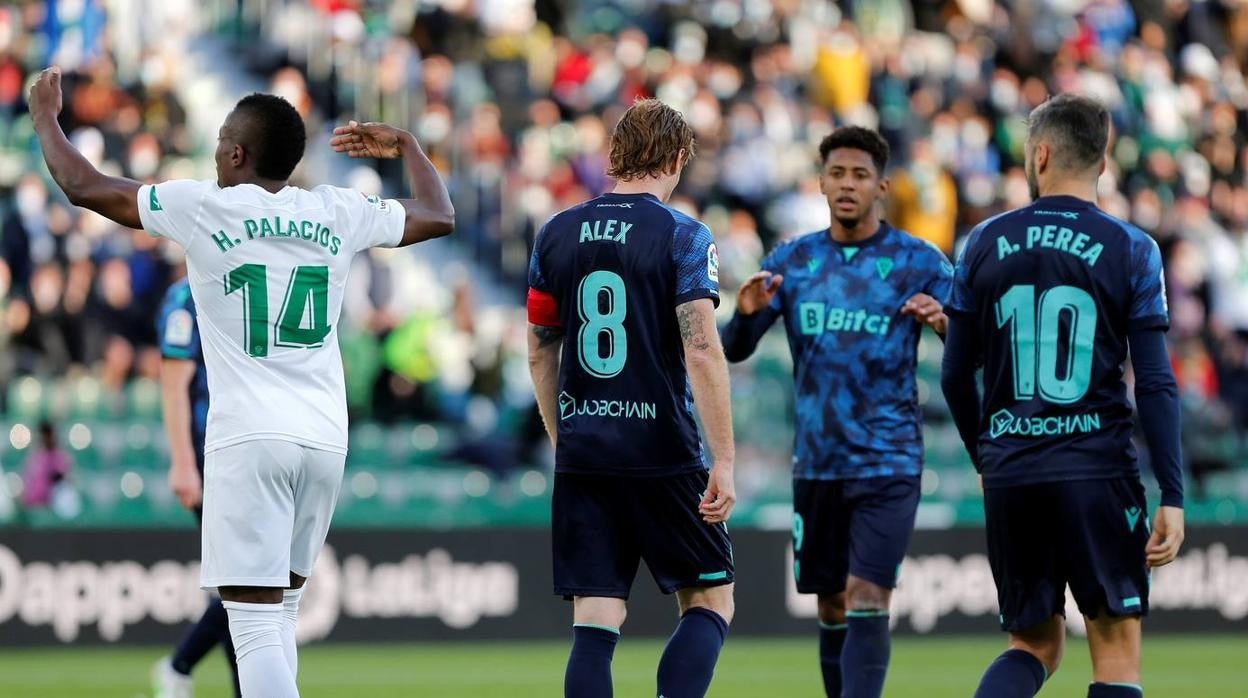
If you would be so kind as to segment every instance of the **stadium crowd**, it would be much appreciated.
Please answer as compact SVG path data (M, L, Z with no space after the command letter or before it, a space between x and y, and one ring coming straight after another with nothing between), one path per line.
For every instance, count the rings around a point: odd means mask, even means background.
M1229 0L840 0L723 0L685 4L654 0L428 0L267 3L243 1L221 35L234 38L241 61L302 110L315 129L346 118L383 120L411 128L449 180L459 217L456 237L478 268L423 306L405 302L423 272L418 252L368 256L346 302L346 354L375 355L377 378L360 381L361 403L392 413L457 420L475 395L501 402L526 393L519 303L533 235L548 215L609 188L604 172L609 126L637 96L656 96L686 112L697 134L698 156L683 178L673 202L709 223L718 240L725 301L777 241L826 226L829 212L814 180L816 143L837 123L877 125L893 147L889 220L954 255L964 234L985 217L1029 200L1021 159L1026 114L1053 92L1077 90L1098 96L1112 109L1115 135L1101 193L1103 207L1157 237L1166 258L1175 365L1191 423L1242 435L1248 425L1248 167L1248 6ZM108 168L142 180L182 176L210 154L212 134L191 133L176 89L186 35L170 31L136 55L104 10L153 4L85 2L81 16L49 19L51 3L0 9L0 190L4 191L0 389L17 375L92 371L109 387L156 370L151 320L164 287L181 272L176 251L141 234L109 235L111 224L68 206L42 175L22 99L28 76L53 59L73 71L67 133ZM491 271L516 300L481 330L471 277ZM378 165L379 178L355 172L362 188L398 188L401 172ZM1200 468L1220 465L1196 441L1190 449Z

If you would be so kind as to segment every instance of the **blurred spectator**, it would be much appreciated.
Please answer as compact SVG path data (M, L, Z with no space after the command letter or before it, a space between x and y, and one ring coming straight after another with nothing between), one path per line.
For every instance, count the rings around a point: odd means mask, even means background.
M25 508L46 507L52 505L55 488L68 478L72 469L72 461L68 454L59 447L53 425L46 421L39 424L39 445L27 455L23 475L22 503Z

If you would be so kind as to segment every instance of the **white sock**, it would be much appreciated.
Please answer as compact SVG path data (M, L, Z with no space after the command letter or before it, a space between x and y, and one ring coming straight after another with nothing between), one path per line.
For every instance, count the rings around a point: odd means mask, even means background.
M261 604L224 601L224 605L227 610L231 635L234 644L243 698L299 698L294 678L286 661L282 635L284 606L279 604Z
M304 589L286 589L283 594L282 637L282 643L287 662L290 668L292 677L297 677L298 659L297 660L296 628L299 605Z

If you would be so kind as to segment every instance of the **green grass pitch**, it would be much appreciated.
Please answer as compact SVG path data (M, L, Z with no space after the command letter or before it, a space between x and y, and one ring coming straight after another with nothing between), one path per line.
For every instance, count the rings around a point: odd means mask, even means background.
M299 681L304 698L351 696L375 698L548 697L561 695L561 679L567 647L564 643L520 642L479 644L315 645L301 650ZM138 698L151 695L146 681L149 667L165 648L50 648L0 650L0 696L7 698ZM1248 635L1231 636L1145 637L1144 682L1148 698L1248 698ZM729 638L709 695L713 698L813 698L821 696L816 657L816 639ZM888 698L967 698L973 691L982 670L1001 649L1003 637L959 637L897 638L885 694ZM616 696L654 696L653 674L662 645L661 640L624 637L617 651L614 666ZM1064 666L1040 695L1051 697L1083 697L1091 669L1084 641L1070 637ZM228 698L224 661L216 652L205 659L195 677L198 698Z

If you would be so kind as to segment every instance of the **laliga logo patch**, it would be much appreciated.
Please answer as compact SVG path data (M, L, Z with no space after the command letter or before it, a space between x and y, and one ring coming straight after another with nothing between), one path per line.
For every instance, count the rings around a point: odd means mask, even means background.
M383 212L388 212L389 208L388 202L375 195L366 195L365 197L368 202L376 207Z
M718 283L719 259L716 246L713 242L708 246L707 255L707 274L709 279Z

